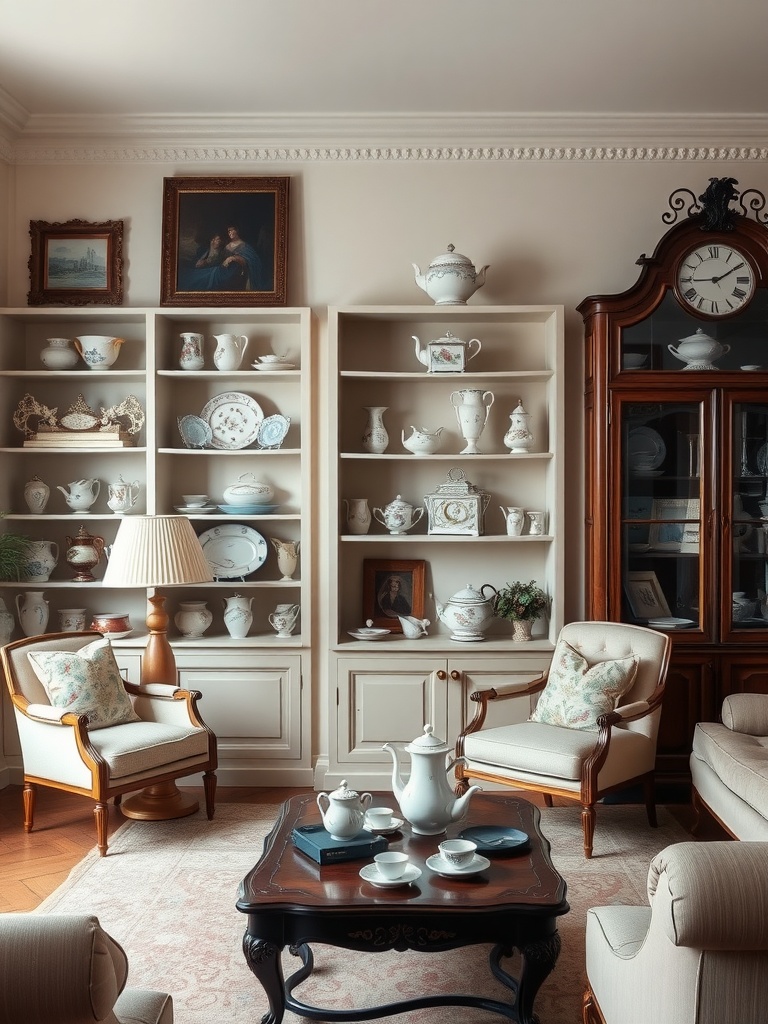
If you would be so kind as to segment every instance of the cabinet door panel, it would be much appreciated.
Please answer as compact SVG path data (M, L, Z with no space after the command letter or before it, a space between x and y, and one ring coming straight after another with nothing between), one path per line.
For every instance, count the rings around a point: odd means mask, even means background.
M476 705L470 699L472 693L493 687L524 686L548 668L551 658L547 655L535 655L481 660L476 658L452 659L449 663L448 696L449 732L449 742L453 742L458 734L474 716ZM520 723L527 719L532 709L531 698L508 700L491 705L486 725L491 727Z

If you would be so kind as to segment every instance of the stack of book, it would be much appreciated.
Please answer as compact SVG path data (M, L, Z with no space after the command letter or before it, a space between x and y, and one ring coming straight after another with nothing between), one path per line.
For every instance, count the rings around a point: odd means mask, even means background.
M322 825L298 826L292 830L292 840L296 848L319 864L323 865L358 859L370 858L388 848L388 841L382 836L363 831L353 838L346 840L334 840Z

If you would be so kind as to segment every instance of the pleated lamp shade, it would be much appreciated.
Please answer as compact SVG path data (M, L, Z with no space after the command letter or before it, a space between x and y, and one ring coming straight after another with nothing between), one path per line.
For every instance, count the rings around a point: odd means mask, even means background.
M190 521L185 516L125 516L120 525L109 558L103 581L105 587L160 587L208 582L213 581L213 575Z

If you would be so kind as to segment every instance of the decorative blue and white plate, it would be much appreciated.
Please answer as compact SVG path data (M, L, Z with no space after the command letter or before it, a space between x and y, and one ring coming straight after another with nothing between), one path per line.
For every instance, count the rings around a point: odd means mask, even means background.
M263 447L268 448L277 448L281 445L287 434L290 424L290 418L280 414L274 414L267 417L263 420L259 429L258 438L258 444Z
M212 439L212 431L210 425L201 417L191 414L180 417L177 421L180 434L187 448L204 448L210 444Z
M223 524L204 531L198 538L215 579L242 579L255 571L263 565L267 558L268 550L266 540L260 533L243 524Z

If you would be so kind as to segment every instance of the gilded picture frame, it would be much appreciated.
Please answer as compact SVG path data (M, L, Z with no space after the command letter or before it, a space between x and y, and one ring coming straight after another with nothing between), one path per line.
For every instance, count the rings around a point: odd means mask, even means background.
M91 223L83 220L60 222L34 220L30 222L31 252L29 260L30 282L28 305L121 305L123 301L123 220Z
M163 195L161 272L161 305L188 306L281 306L287 303L287 265L289 177L178 177L164 179Z

